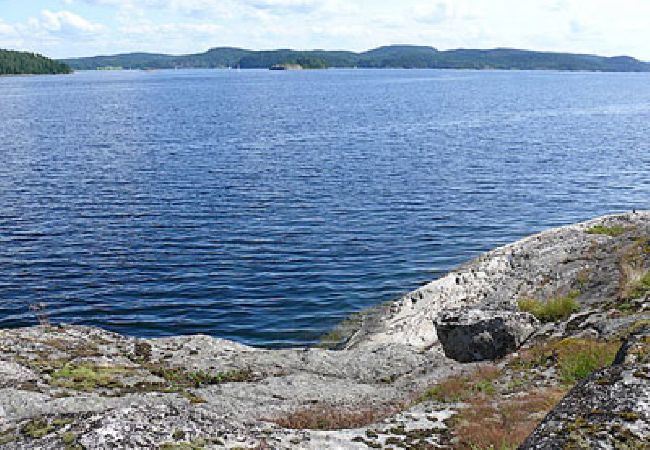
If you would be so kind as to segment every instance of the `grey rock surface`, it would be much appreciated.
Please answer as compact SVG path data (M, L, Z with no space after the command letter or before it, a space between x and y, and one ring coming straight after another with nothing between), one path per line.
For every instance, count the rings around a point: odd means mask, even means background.
M524 450L548 450L565 448L614 449L650 449L650 326L646 326L629 337L621 348L612 366L592 374L588 379L574 387L571 391L552 411L520 448Z
M435 324L437 335L447 357L463 363L500 359L517 350L539 327L539 322L535 317L528 313L512 311L500 311L476 309L458 309L444 312L440 315Z

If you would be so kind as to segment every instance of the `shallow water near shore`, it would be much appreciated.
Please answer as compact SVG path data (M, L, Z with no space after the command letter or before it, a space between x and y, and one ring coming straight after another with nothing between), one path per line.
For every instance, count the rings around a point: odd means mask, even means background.
M86 72L73 75L0 79L0 327L11 327L34 324L28 304L46 301L51 321L95 325L128 334L146 336L204 333L261 346L309 345L348 314L395 297L437 277L482 252L540 230L612 212L649 208L650 190L650 74L622 74L405 70L341 70L290 72L181 70L150 72Z

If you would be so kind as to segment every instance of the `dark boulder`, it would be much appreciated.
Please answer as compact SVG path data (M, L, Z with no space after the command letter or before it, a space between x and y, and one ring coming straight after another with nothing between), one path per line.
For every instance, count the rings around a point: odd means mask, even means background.
M476 309L460 309L444 312L435 323L439 340L447 357L463 363L499 359L517 350L526 340L539 327L539 323L535 317L527 313L500 310L500 311Z

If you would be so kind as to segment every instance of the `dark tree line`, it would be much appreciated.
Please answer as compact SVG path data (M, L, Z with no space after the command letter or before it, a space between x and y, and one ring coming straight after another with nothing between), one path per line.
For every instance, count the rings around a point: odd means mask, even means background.
M40 74L67 74L72 72L71 68L65 64L53 60L40 55L31 53L5 50L0 49L0 75Z
M105 67L120 67L126 69L169 68L218 68L233 67L262 69L284 64L299 64L304 68L348 67L371 68L438 68L461 69L512 69L535 70L578 70L623 72L650 71L650 64L628 57L618 57L610 58L591 55L539 52L511 49L476 50L469 49L440 51L432 47L418 46L387 46L360 53L344 51L296 51L287 49L268 51L254 51L229 47L214 48L204 53L180 56L140 53L62 60L76 70L95 69Z

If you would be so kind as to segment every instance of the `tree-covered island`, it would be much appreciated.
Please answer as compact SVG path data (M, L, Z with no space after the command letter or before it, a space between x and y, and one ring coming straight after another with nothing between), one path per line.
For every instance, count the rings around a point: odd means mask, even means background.
M73 71L68 65L45 57L39 54L0 49L0 75L47 74L68 74Z

